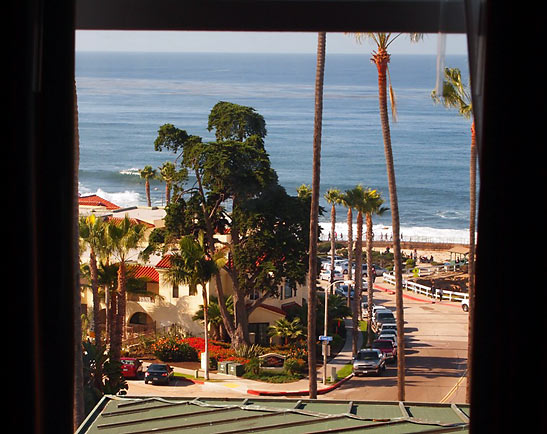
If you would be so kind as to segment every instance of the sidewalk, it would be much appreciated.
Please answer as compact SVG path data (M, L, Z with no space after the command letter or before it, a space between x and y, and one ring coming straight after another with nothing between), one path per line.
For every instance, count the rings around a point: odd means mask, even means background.
M228 387L233 391L237 391L243 394L248 394L262 396L304 396L309 394L309 381L307 378L297 381L289 383L268 383L245 379L240 377L213 372L209 374L210 381L205 381L202 379L190 379L189 381L202 385L207 388L217 388ZM346 333L346 338L344 346L340 352L332 359L327 364L327 377L329 377L333 366L338 370L352 361L352 328L351 319L345 319ZM344 382L351 378L351 375L333 384L322 385L322 378L323 368L321 364L317 371L317 388L318 394L324 394L334 389ZM195 371L188 369L174 367L174 371L188 375L194 375ZM362 343L362 335L360 332L358 340L358 348ZM318 362L322 362L322 356L318 354Z

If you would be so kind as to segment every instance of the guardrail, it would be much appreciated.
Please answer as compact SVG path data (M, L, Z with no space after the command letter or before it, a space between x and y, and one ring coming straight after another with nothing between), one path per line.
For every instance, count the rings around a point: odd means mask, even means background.
M435 299L440 298L440 293L437 291L434 295L432 289L432 288L427 286L408 281L403 278L403 288L410 291ZM454 301L460 301L463 299L468 297L467 293L458 292L446 290L442 289L442 296L443 300ZM383 276L385 282L390 284L395 285L395 275L388 273L384 273Z

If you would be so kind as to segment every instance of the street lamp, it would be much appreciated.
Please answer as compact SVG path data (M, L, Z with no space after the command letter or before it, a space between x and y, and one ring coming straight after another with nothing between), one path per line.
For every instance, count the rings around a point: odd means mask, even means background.
M327 348L328 342L326 339L328 331L327 332L328 324L328 291L336 284L343 283L348 285L348 297L350 294L350 285L354 284L354 280L346 280L342 281L338 280L331 283L324 289L325 296L324 305L324 335L325 340L323 340L323 385L326 385L327 371Z

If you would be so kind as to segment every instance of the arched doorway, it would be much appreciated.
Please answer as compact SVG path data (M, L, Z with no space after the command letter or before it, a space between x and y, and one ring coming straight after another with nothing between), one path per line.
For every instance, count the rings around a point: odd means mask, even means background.
M130 318L127 325L128 333L138 334L155 333L156 323L147 313L143 312L135 312Z

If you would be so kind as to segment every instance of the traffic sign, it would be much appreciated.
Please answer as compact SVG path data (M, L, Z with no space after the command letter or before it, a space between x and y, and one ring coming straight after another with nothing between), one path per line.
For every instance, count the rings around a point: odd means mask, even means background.
M332 341L333 339L333 337L331 336L326 336L320 335L319 338L320 341Z

